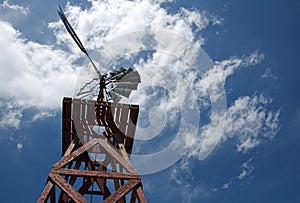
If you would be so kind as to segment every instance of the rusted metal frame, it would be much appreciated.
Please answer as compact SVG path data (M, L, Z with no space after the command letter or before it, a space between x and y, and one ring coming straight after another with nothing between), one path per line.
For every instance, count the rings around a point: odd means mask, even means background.
M58 174L52 173L50 171L49 175L49 179L50 177L52 181L56 183L56 185L68 195L74 202L79 203L88 203L88 201L77 191L66 181L60 176Z
M110 203L119 201L121 198L125 197L127 193L128 193L136 187L140 182L140 180L132 179L134 180L130 180L116 191L103 201L102 203Z
M76 176L88 178L97 178L116 179L140 179L140 177L138 174L122 173L114 172L96 171L81 170L75 169L71 169L57 168L59 169L54 169L50 172L56 173L61 175Z
M48 199L50 195L51 190L54 188L54 184L48 179L46 185L39 198L37 201L37 203L42 203L47 202Z

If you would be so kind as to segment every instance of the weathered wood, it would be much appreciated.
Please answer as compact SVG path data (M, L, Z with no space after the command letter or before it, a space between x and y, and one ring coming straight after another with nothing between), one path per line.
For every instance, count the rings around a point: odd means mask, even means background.
M136 185L140 183L140 180L132 179L134 180L130 180L116 191L103 201L102 203L110 203L119 201L122 197L126 197L124 196L133 189Z
M67 182L61 177L57 174L49 172L49 178L59 186L74 202L79 203L88 203L88 201L77 191Z
M47 201L49 197L49 194L51 190L54 186L52 182L48 180L46 185L43 191L42 191L41 195L37 201L37 203L43 203Z
M100 139L102 138L98 138L96 139L94 139L90 141L81 147L79 148L75 151L68 155L67 155L64 157L59 161L53 165L53 168L57 168L62 167L68 163L69 162L73 160L80 155L96 144L98 143L98 139Z
M140 203L147 203L147 201L142 189L141 185L140 187L139 187L136 189L137 195L139 202Z
M134 167L130 164L128 164L128 162L117 152L113 146L107 143L107 142L100 138L97 139L97 140L100 144L100 145L104 147L107 152L114 158L115 158L117 162L123 166L129 173L133 173L136 174L136 171Z
M131 196L130 203L136 203L137 195L136 190L133 190Z
M55 203L56 201L55 187L56 186L53 186L50 192L50 203Z
M119 144L118 147L119 145L119 149L120 151L122 156L129 166L130 165L133 169L133 173L136 173L137 175L137 171L136 170L132 165L130 161L127 153L123 144Z
M85 170L67 169L59 168L57 169L53 169L52 171L53 173L57 173L61 175L76 176L80 177L97 178L116 179L140 179L140 177L138 174L124 173L113 172L97 171Z
M64 154L68 147L70 143L72 138L71 137L71 109L72 99L68 98L64 98L63 100L63 104L62 121L62 155Z
M71 154L71 153L75 146L78 141L79 140L75 137L72 141L68 148L67 149L64 155L62 156L64 157L70 154Z

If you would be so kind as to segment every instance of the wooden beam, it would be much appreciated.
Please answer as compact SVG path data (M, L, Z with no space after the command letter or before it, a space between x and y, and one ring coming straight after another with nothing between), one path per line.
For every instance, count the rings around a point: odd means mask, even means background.
M130 203L135 203L136 201L137 195L136 190L133 190L131 196Z
M121 152L122 157L124 158L128 165L129 165L133 168L133 172L136 173L137 173L136 169L133 167L129 159L128 154L125 149L124 145L122 144L117 145L119 146L119 149Z
M136 193L137 191L137 195L139 202L140 203L147 203L147 201L142 189L142 186L141 186L137 188Z
M37 201L37 203L43 203L47 201L49 197L49 194L51 190L54 186L52 182L48 180L46 185L42 193L41 194L41 195Z
M53 186L50 192L50 203L55 203L56 201L55 187L56 186Z
M115 149L115 147L109 144L104 140L100 138L97 139L100 145L104 147L104 149L113 157L111 158L115 158L117 162L123 166L129 173L137 174L137 173L134 167L125 160Z
M49 178L59 186L74 202L79 203L88 203L88 201L77 191L67 182L60 176L57 174L49 172Z
M110 203L119 201L123 196L124 198L126 194L131 191L134 187L140 183L140 180L132 179L134 180L130 180L116 191L104 200L102 203Z
M85 152L91 147L95 145L100 138L96 139L94 139L92 140L87 143L70 154L65 156L59 161L53 165L53 168L58 168L62 167L68 163L69 162L73 160L80 155Z
M63 175L74 176L84 177L97 178L118 179L140 179L140 176L137 174L123 173L113 172L97 171L83 170L69 169L60 168L56 169L51 170L53 171L51 172L56 173Z
M63 156L64 157L70 154L71 154L71 153L75 146L78 140L78 139L76 136L72 141L68 148Z

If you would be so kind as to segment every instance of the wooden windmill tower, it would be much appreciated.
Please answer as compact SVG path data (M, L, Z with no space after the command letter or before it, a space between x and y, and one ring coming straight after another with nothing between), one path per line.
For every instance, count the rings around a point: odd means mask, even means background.
M118 103L122 96L128 97L131 91L137 88L140 78L139 74L131 69L126 70L122 68L118 71L113 71L106 75L102 75L95 65L67 20L60 6L58 12L68 31L79 47L87 56L91 62L98 76L97 80L94 79L81 88L76 96L81 98L63 98L62 139L62 158L53 165L48 177L46 185L37 202L76 202L80 203L87 202L103 202L107 203L118 202L123 203L128 202L133 203L137 201L142 203L146 202L142 187L141 179L136 170L130 163L130 156L133 145L139 109L138 105L123 104ZM95 81L99 87L97 100L91 99L95 95L89 85Z

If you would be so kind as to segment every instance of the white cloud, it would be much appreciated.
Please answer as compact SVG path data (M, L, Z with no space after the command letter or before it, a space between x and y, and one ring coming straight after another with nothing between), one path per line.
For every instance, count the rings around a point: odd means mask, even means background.
M200 135L194 143L190 151L190 156L195 156L202 160L208 156L212 149L210 144L214 143L220 139L221 142L225 142L229 139L233 139L237 142L236 146L238 152L245 152L257 146L262 142L268 139L272 139L279 129L279 119L280 111L268 111L267 108L271 101L267 99L262 95L252 97L244 96L239 98L225 111L216 113L211 115L209 124L202 127Z
M107 2L91 1L91 8L83 10L79 7L68 4L65 11L69 19L82 41L89 50L100 50L101 55L97 59L110 62L118 57L123 57L125 52L130 53L134 51L147 49L151 45L157 50L168 50L168 52L155 52L146 60L140 60L134 64L140 73L144 83L158 84L171 90L174 95L178 96L177 101L168 99L161 102L167 112L174 112L178 104L182 104L191 111L197 108L197 100L193 99L193 94L202 97L209 96L210 102L215 102L224 96L224 86L228 77L232 75L240 68L254 66L263 60L264 55L256 51L247 56L239 58L235 57L215 63L211 69L201 70L201 80L196 70L191 70L185 62L191 62L195 65L195 55L199 54L199 49L205 40L198 35L209 23L220 24L222 20L200 11L192 11L182 8L176 14L171 14L161 7L158 1L126 1L116 0ZM34 42L24 38L20 31L15 30L9 23L0 21L0 45L5 48L0 51L0 63L3 67L0 76L0 91L1 99L10 105L5 105L0 121L1 126L19 127L23 111L29 108L36 108L40 110L33 116L32 121L48 116L54 115L55 110L60 108L62 96L71 96L78 72L75 61L79 59L82 55L60 21L50 23L49 27L56 36L57 45L67 45L69 53L65 51L60 47L46 45ZM264 138L270 139L277 133L280 113L266 110L270 101L262 95L251 97L245 96L237 99L227 110L214 112L210 116L210 123L201 127L201 136L187 138L193 142L189 155L201 159L206 158L220 138L223 143L232 137L236 140L237 151L246 152L263 142ZM143 104L146 100L147 96L143 94L136 99ZM183 40L171 37L163 32L181 36ZM147 36L137 33L142 30L150 30ZM108 66L101 66L101 71L108 70ZM188 85L184 84L182 78L188 79ZM184 121L183 126L187 128L188 121ZM129 35L136 31L137 35ZM175 114L169 118L177 118ZM184 131L190 136L191 132ZM209 105L208 102L201 105ZM183 62L182 59L189 59Z
M25 7L21 6L17 4L11 4L10 5L9 0L4 0L0 6L1 7L10 9L23 14L23 15L27 15L29 11L29 9Z
M18 143L17 146L18 151L21 152L23 148L23 145L20 143Z
M0 63L2 67L0 77L0 90L1 100L6 103L1 110L1 126L7 125L8 126L18 128L23 110L33 107L39 109L56 109L60 108L62 96L71 96L74 85L77 75L77 71L72 64L72 57L63 51L55 49L51 46L43 45L23 38L21 33L13 28L9 23L0 21L0 34L1 32L0 46L4 48L0 50Z
M267 67L263 75L260 76L265 79L265 78L269 78L277 80L275 79L277 79L277 75L276 77L272 72L270 66L268 69Z
M108 2L90 1L92 7L84 10L81 8L67 3L65 11L71 23L87 48L93 50L102 50L102 61L109 61L123 55L124 53L147 48L151 42L147 40L149 37L157 41L155 48L159 50L168 50L173 54L178 56L191 57L197 52L198 48L205 40L200 37L194 40L195 32L199 32L207 26L210 21L208 14L201 13L200 11L190 11L183 8L177 12L179 13L171 14L159 5L165 1L123 1L117 0ZM1 69L0 82L1 87L0 90L1 99L11 103L13 107L21 112L32 107L39 109L43 113L39 113L31 120L34 120L42 115L46 116L53 115L53 109L59 109L62 97L72 95L72 91L78 72L75 61L82 56L82 55L60 21L50 23L49 27L53 32L57 39L57 45L65 44L72 53L66 52L59 47L46 45L29 40L23 37L21 32L14 29L12 25L6 22L0 21L1 35L0 45L8 49L1 49L0 62L6 68ZM168 36L163 35L159 32L152 32L153 36L137 36L133 39L126 39L113 44L114 47L105 47L106 43L119 36L137 31L150 29L166 31L183 36L183 39L194 41L192 46L179 41L169 41ZM170 67L177 62L176 69L182 76L186 68L181 70L177 60L155 53L152 62L158 61L163 64L169 64ZM1 6L17 9L22 9L16 5L12 5L6 0ZM15 119L15 125L10 124L13 122L6 122L7 126L18 127L20 123L20 117ZM174 86L176 93L180 93L184 92L184 88L178 88L178 84ZM102 71L107 70L108 66L100 66ZM8 107L1 111L8 112L12 109ZM147 61L145 67L149 67L152 61ZM169 109L174 108L174 104L169 103ZM141 72L147 72L146 68L144 68ZM157 72L155 76L159 79ZM5 118L2 125L5 125ZM159 67L160 63L155 66ZM47 111L51 113L44 113Z
M239 180L243 180L247 178L253 178L252 171L253 173L254 168L251 164L252 160L253 162L253 157L252 157L242 164L242 171L236 178Z

